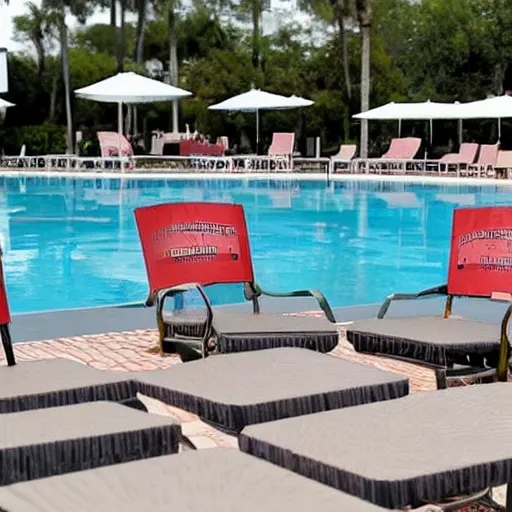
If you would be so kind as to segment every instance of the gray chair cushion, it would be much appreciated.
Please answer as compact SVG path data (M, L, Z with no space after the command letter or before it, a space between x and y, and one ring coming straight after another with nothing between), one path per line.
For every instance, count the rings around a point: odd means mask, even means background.
M347 340L354 345L355 351L397 356L441 366L450 366L454 364L495 366L499 355L500 337L500 325L463 319L452 318L444 319L440 317L405 317L403 318L388 318L357 321L347 328Z
M400 397L408 393L408 378L312 351L292 348L281 348L254 352L213 356L206 359L179 365L167 370L140 373L135 375L141 393L194 413L207 420L238 432L246 425L325 410Z
M6 512L67 512L78 509L82 512L139 512L143 511L160 512L178 511L197 512L221 512L232 511L255 512L287 512L303 510L318 510L324 512L376 512L384 510L375 506L234 450L218 448L140 461L14 485L0 489L0 509Z
M255 314L247 312L230 312L214 310L213 319L213 329L215 333L218 353L227 353L285 347L307 348L322 352L328 352L334 349L338 343L339 335L335 326L324 317L291 316L278 313L265 313ZM198 337L203 337L206 315L200 310L169 312L164 312L164 320L167 325L167 335L171 337L176 335Z
M127 374L97 370L74 361L67 359L49 359L29 362L22 362L14 366L0 368L0 413L12 412L101 400L120 401L136 398L136 391L133 380Z
M152 415L110 402L90 403L0 415L0 486L8 484L106 465L169 454L177 452L182 428L165 417Z
M408 505L419 506L423 500L439 501L452 496L480 491L488 486L497 486L509 482L512 474L512 408L508 406L512 401L512 385L504 382L413 394L401 399L316 414L248 427L242 432L239 442L242 450L321 482L385 507L402 508Z

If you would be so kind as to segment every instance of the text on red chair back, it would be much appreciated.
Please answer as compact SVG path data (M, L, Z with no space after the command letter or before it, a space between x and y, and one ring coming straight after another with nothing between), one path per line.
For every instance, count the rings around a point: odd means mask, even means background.
M448 279L448 293L453 295L491 297L501 294L512 294L512 207L483 207L479 208L456 209L454 213Z
M243 207L239 205L212 203L172 203L135 209L135 215L143 252L151 292L187 283L198 283L205 286L211 284L253 282L253 274L249 242Z

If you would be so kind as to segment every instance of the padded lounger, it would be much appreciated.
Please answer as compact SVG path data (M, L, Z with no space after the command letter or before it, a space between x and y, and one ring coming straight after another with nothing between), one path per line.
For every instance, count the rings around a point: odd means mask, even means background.
M136 389L133 381L127 374L97 370L67 359L49 359L22 363L9 367L0 368L0 413L4 413L74 404L101 400L112 401L130 401L136 399Z
M328 321L326 317L306 317L286 315L275 313L262 313L258 314L234 312L223 312L214 310L212 327L216 343L216 351L222 353L228 353L284 347L306 348L321 352L329 352L337 346L339 338L335 325ZM200 337L204 336L205 329L206 315L202 318L200 312L192 313L182 312L178 314L164 313L164 319L167 329L167 336L172 337L179 335Z
M491 486L499 486L512 480L512 407L512 385L507 383L496 383L485 385L462 387L432 392L417 393L398 400L327 412L248 427L242 433L239 439L240 448L244 451L351 494L385 507L402 508L408 505L419 506L424 501L438 502L452 496L477 492Z
M339 408L401 397L408 393L408 378L312 351L293 348L280 348L249 353L221 355L176 366L167 370L140 373L135 375L140 393L189 411L206 420L237 432L247 425L326 410Z
M181 435L181 427L165 417L152 415L110 402L97 402L91 403L0 415L0 486L8 484L123 462L176 453Z
M439 366L450 367L454 364L496 367L499 359L500 341L500 326L489 323L454 318L428 317L407 317L403 318L388 318L357 321L347 328L347 338L357 351L378 354L397 356Z
M82 512L144 511L159 512L179 511L196 512L221 512L232 511L255 512L279 512L319 510L323 512L376 512L384 510L371 504L332 489L232 449L218 448L140 461L14 485L0 489L0 510L7 512L67 512L78 509Z

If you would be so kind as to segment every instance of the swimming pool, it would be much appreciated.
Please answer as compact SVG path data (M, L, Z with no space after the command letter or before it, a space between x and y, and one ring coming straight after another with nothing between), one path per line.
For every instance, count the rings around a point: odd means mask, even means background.
M322 290L335 307L379 302L392 291L410 292L444 283L446 274L452 210L458 206L512 203L511 188L487 184L483 186L461 185L449 182L440 185L390 181L345 180L333 182L284 179L131 179L48 177L0 177L0 240L4 249L4 263L11 307L14 313L109 305L144 300L147 292L146 276L133 215L134 207L172 201L214 201L242 203L245 208L257 281L265 288L278 291L316 287ZM240 301L239 289L220 287L211 292L214 304Z

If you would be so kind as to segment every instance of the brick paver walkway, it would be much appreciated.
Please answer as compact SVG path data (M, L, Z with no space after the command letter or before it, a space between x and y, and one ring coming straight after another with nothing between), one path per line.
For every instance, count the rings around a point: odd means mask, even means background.
M157 345L157 330L149 329L124 332L79 336L32 342L21 342L14 345L17 361L26 361L59 357L69 358L98 369L118 371L143 371L165 369L177 364L182 364L178 357L170 355L162 357L154 350ZM433 371L417 365L382 357L356 353L346 339L344 325L339 324L340 338L338 345L331 355L396 373L408 375L412 392L436 390L436 379ZM181 422L184 434L200 449L219 447L238 447L236 438L219 431L199 420L197 416L180 409L166 405L156 400L140 396L141 400L145 403L151 413L172 416Z

